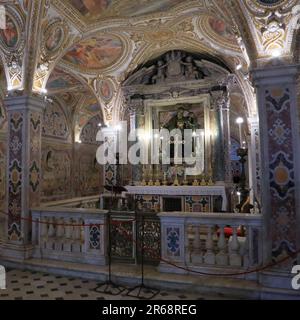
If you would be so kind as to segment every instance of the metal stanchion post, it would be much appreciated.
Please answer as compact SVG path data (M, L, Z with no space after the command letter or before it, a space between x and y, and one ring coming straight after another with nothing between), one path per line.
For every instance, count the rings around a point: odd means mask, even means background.
M145 215L141 214L141 222L142 226L141 233L141 284L134 287L133 288L128 290L127 295L127 296L132 297L138 298L139 299L150 300L152 299L160 293L160 290L151 288L145 285L144 278L144 248L145 250L144 235L145 232L144 227L144 216ZM135 210L136 221L137 225L137 231L138 229L138 222L137 211Z

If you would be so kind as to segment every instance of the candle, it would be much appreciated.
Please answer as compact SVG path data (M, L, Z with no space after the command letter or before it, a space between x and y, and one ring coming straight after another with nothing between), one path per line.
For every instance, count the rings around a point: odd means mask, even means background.
M240 117L236 119L236 123L238 124L239 128L239 133L240 147L242 148L243 143L242 134L242 123L244 122L243 118Z
M238 198L238 202L240 205L241 199L241 193L239 192L237 192Z

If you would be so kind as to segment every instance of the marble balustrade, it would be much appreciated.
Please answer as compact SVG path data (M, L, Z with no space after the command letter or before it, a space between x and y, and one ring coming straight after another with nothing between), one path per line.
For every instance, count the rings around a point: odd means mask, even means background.
M238 270L238 273L244 270L254 269L262 264L262 218L260 214L221 213L185 213L169 212L158 214L161 221L161 245L162 259L159 268L162 272L189 273L185 269L203 271L209 273L231 273L227 270ZM182 269L176 268L174 265L180 266Z
M32 208L32 243L35 247L32 257L44 259L51 259L63 261L102 265L106 265L107 255L107 211L103 210L92 209L53 207Z
M257 268L262 265L262 216L258 214L220 213L198 213L164 212L158 214L160 230L160 244L161 260L158 268L161 272L178 273L190 273L185 269L209 273L223 273L240 272ZM74 262L101 265L105 265L107 261L108 230L107 226L108 218L108 211L93 209L53 207L32 208L32 243L35 248L33 257L43 259L52 259L67 262ZM112 220L122 222L122 230L135 225L131 212L123 212L118 215L113 214ZM153 243L159 241L157 238L147 239L147 244L152 243L151 248L145 248L150 256L157 255L158 251L154 250ZM256 276L255 272L247 277L252 278ZM130 242L129 238L123 238L126 243ZM128 225L124 223L127 218L129 219ZM118 224L113 224L114 228L118 228ZM111 230L119 234L120 230ZM119 235L118 244L122 240ZM151 233L146 236L151 238Z

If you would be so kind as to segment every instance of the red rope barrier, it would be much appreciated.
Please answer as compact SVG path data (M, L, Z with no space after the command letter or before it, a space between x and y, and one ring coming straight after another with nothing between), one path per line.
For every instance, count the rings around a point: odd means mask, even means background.
M300 249L298 250L292 254L293 257L289 256L283 258L275 262L272 262L264 266L255 269L243 271L243 272L219 274L221 273L208 273L190 269L185 267L179 266L172 262L164 259L159 256L156 255L151 257L174 267L188 272L207 276L240 276L249 274L253 273L257 273L275 266L280 264L292 258L297 255L299 252L300 254ZM127 239L131 241L137 245L138 245L137 241L132 238L128 234L127 230L124 230L124 231L129 239ZM150 248L145 247L144 249L154 252L154 250Z
M82 224L71 224L59 223L51 222L47 221L35 220L31 218L21 217L15 217L13 218L17 221L25 221L33 223L44 224L56 226L77 227L85 227L98 226L102 226L107 225L104 223L100 223ZM11 217L12 215L3 211L0 210L0 214L7 215L5 216ZM132 220L126 220L126 222L131 222L136 220L134 219ZM59 217L57 218L61 218L63 217Z
M180 266L170 261L166 260L155 254L150 257L159 261L163 262L174 267L188 272L208 276L238 276L245 275L253 273L257 273L273 267L282 263L290 259L296 257L300 253L300 249L292 253L290 257L289 255L275 262L272 262L264 266L254 269L241 272L231 273L208 273L190 269L186 267ZM86 226L90 227L93 226L104 226L108 224L104 224L94 223L92 224L63 224L47 222L46 221L34 220L31 218L20 217L16 220L23 220L36 223L57 226L85 227ZM123 235L125 234L128 239L138 246L137 241L130 235L129 235L127 230L123 230ZM132 220L120 221L115 221L111 224L117 225L121 225L125 223L132 222L136 222L136 219L130 219ZM10 214L0 210L0 213L9 217ZM143 248L146 249L150 252L154 253L153 249L146 247Z

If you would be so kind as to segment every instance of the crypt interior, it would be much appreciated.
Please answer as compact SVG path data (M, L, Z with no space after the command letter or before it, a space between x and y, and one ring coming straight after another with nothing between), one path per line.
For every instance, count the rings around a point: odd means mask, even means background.
M142 269L144 285L154 290L176 290L210 297L213 292L240 299L300 299L300 292L292 287L293 267L300 264L300 117L300 0L26 0L0 1L0 17L6 21L0 33L0 262L6 269L48 273L61 276L92 280L107 285L132 287L140 285ZM161 144L157 163L123 163L134 142L122 143L132 129L138 131L137 142L147 151L156 143ZM188 158L196 159L195 167L186 162L177 163L178 153L183 154L184 141L177 138L186 128L192 131L192 147ZM100 163L96 155L100 148L115 143L116 163ZM175 130L178 134L166 141L155 130ZM170 152L170 161L166 164L161 161L167 148ZM99 139L100 132L106 136L105 140Z

